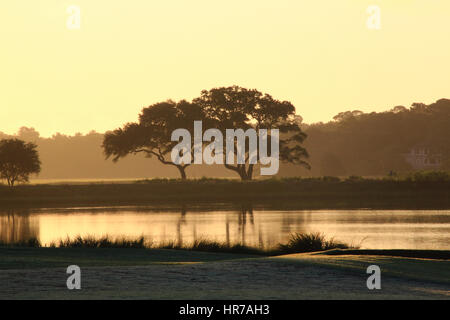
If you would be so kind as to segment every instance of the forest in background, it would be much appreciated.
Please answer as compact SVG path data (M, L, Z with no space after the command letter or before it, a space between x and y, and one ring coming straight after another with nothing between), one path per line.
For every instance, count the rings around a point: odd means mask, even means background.
M279 176L385 176L393 171L400 174L413 171L412 167L405 159L405 154L416 146L420 145L442 156L441 170L450 170L450 99L442 99L432 104L414 103L411 107L397 106L386 112L364 113L358 110L342 112L335 116L333 120L327 123L301 124L308 137L304 144L310 155L311 171L299 166L281 164ZM58 133L49 138L42 138L34 128L22 127L14 137L0 132L0 139L16 137L23 140L37 143L42 165L41 179L141 179L161 177L178 178L177 169L170 166L165 166L155 159L148 159L141 155L130 156L115 163L105 159L102 148L103 134L93 131L85 135L81 134L69 136ZM192 178L209 177L236 177L233 173L221 166L195 165L187 169L188 176Z

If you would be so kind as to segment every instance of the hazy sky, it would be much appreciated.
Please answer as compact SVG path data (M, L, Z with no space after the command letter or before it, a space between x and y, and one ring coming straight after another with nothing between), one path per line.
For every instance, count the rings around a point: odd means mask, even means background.
M45 137L57 132L72 134L76 132L85 133L93 129L102 132L136 120L141 108L165 99L193 99L204 89L235 84L268 92L277 98L292 101L306 122L328 121L338 112L347 110L382 111L401 104L409 106L413 102L431 103L440 98L450 97L450 1L446 0L226 0L69 0L1 0L0 8L0 131L14 133L22 126L33 126ZM366 25L368 5L378 5L381 9L381 30L369 30ZM81 29L69 30L66 25L69 14L65 11L70 4L81 8Z

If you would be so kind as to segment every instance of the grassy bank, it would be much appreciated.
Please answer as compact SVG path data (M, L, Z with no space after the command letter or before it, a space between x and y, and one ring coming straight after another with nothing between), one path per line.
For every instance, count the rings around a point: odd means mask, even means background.
M434 276L441 276L449 273L448 265L450 258L450 251L440 250L358 250L354 249L325 251L318 253L306 253L283 255L268 256L267 253L261 254L221 252L167 249L160 249L154 248L145 250L133 248L109 248L63 247L59 248L39 247L10 247L0 246L0 270L55 268L66 268L70 265L74 264L84 267L142 266L149 265L184 265L207 262L266 258L299 261L330 265L337 264L356 263L362 268L379 261L396 261L392 258L405 259L402 261L413 261L426 263L433 261L446 267ZM424 273L431 272L422 266L418 271ZM360 257L366 257L363 261Z
M123 237L113 238L108 236L104 236L97 238L93 236L68 238L55 241L49 244L48 248L64 248L107 249L164 249L190 251L222 253L243 254L271 256L294 253L300 253L322 251L333 249L344 249L357 248L331 239L327 239L324 234L316 233L312 233L306 234L296 233L291 235L289 241L285 244L280 244L272 248L265 249L247 246L239 243L234 244L209 240L205 239L196 240L190 243L181 243L174 241L168 241L161 243L155 243L148 239L142 236L135 239ZM44 247L37 238L31 238L25 241L10 243L0 243L0 247L44 248Z
M388 259L394 257L434 260L450 260L450 251L442 250L364 250L327 238L323 234L314 233L310 234L293 234L287 243L264 249L237 244L230 244L206 240L199 240L191 243L179 244L175 242L153 243L142 237L136 239L103 237L99 238L89 237L76 237L72 239L62 239L47 246L42 246L37 239L9 244L0 243L0 270L19 269L51 268L65 266L75 263L85 266L136 266L154 264L186 264L238 259L276 257L298 261L298 258L314 261L331 262L353 256L382 257L379 259Z
M54 207L137 205L193 203L246 202L263 205L271 205L301 209L349 208L444 209L450 208L450 181L408 180L387 180L365 179L354 177L344 180L328 177L303 179L297 178L260 180L245 182L224 179L176 180L148 180L132 183L33 185L23 185L12 188L0 185L0 207Z
M320 233L293 233L285 244L281 243L271 248L261 248L248 246L237 243L232 244L228 243L205 239L196 240L189 243L181 243L174 241L168 241L160 243L155 243L143 237L133 239L124 237L112 238L108 236L103 236L98 238L91 236L83 237L79 236L72 238L61 239L53 242L46 246L42 245L38 239L34 238L24 241L9 243L4 243L0 242L0 248L32 248L87 249L133 249L191 251L201 252L250 255L261 256L279 256L300 253L323 252L323 254L332 256L337 255L356 255L387 256L432 259L450 260L450 251L446 250L413 250L393 249L391 250L359 249L359 246L351 245L338 241L333 238L328 238L324 235Z

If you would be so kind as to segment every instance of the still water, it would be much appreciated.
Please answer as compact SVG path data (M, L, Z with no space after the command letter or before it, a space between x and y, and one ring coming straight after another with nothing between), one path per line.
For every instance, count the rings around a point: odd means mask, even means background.
M178 208L166 209L134 207L114 208L86 208L25 210L14 210L0 211L0 242L13 242L36 237L45 245L61 238L90 235L97 236L108 235L114 237L118 236L137 237L142 235L156 242L172 241L188 243L196 239L204 238L232 243L239 243L260 247L271 247L281 242L286 242L290 234L296 232L320 232L339 241L371 249L441 249L450 250L450 210L290 210L267 210L243 208L235 209Z

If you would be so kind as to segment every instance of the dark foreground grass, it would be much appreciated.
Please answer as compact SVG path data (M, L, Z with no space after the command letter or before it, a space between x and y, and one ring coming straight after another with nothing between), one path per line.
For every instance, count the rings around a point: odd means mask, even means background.
M93 242L71 242L63 241L65 247L43 247L35 241L27 243L23 242L13 245L0 245L0 270L52 268L65 268L73 264L83 267L99 267L132 266L187 264L221 261L255 259L261 258L268 259L290 259L296 262L301 261L330 264L343 263L348 260L356 261L363 267L367 268L367 263L361 262L359 258L352 260L351 256L370 256L369 260L373 265L374 259L379 259L380 264L387 264L388 269L392 267L389 257L403 257L409 261L413 258L424 258L422 259L412 259L421 266L412 268L410 274L433 272L428 263L432 259L439 259L434 261L439 262L440 278L443 274L448 274L448 270L440 270L446 268L447 264L441 265L443 260L450 261L450 251L440 250L371 250L337 249L301 254L296 256L284 255L278 247L271 251L239 246L228 246L206 241L200 241L194 244L184 245L169 243L139 248L135 245L128 244L122 249L119 245L123 245L122 241L116 243L112 243L106 245L104 240L94 247ZM401 264L397 269L403 270L405 264ZM27 247L28 243L33 247ZM136 240L135 244L141 242Z
M362 250L360 249L356 250L352 249L346 250L337 249L319 253L321 254L333 256L348 255L363 255L378 256L405 257L409 258L430 259L446 260L450 260L450 250L422 250L400 249L386 249L380 250L370 249Z
M148 249L145 250L132 248L123 249L119 248L55 248L43 247L39 248L17 247L4 247L0 246L0 270L23 269L56 268L63 268L64 272L68 265L77 265L81 267L97 267L132 266L185 264L202 263L238 259L257 258L262 256L238 254L219 253L182 250Z
M127 237L112 238L108 236L103 236L99 238L92 236L69 238L63 239L50 243L49 248L95 248L138 249L164 249L194 251L205 252L226 253L270 256L294 253L299 253L321 251L333 249L343 249L356 248L332 239L328 240L325 236L319 233L303 234L298 233L292 234L287 244L280 244L273 248L265 249L248 246L237 243L233 244L205 239L196 240L190 243L181 243L173 241L158 243L154 243L142 236L135 239L125 238ZM7 247L27 247L40 248L44 247L35 237L30 240L6 244L0 242L0 246Z
M265 255L271 255L272 251L265 250L236 243L237 244L231 244L223 243L216 241L212 241L205 239L195 240L194 242L186 244L180 244L172 241L160 244L156 247L161 249L184 250L192 251L209 252L218 252L227 253L242 254Z
M245 182L229 179L200 179L188 181L160 179L141 181L133 183L61 184L35 185L22 185L12 188L0 185L0 208L36 207L112 206L128 206L162 204L179 204L244 202L264 206L275 204L300 209L350 208L421 209L446 209L450 207L450 181L443 179L419 178L398 180L394 179L366 179L359 177L344 179L329 177L320 178L294 178L259 180Z

